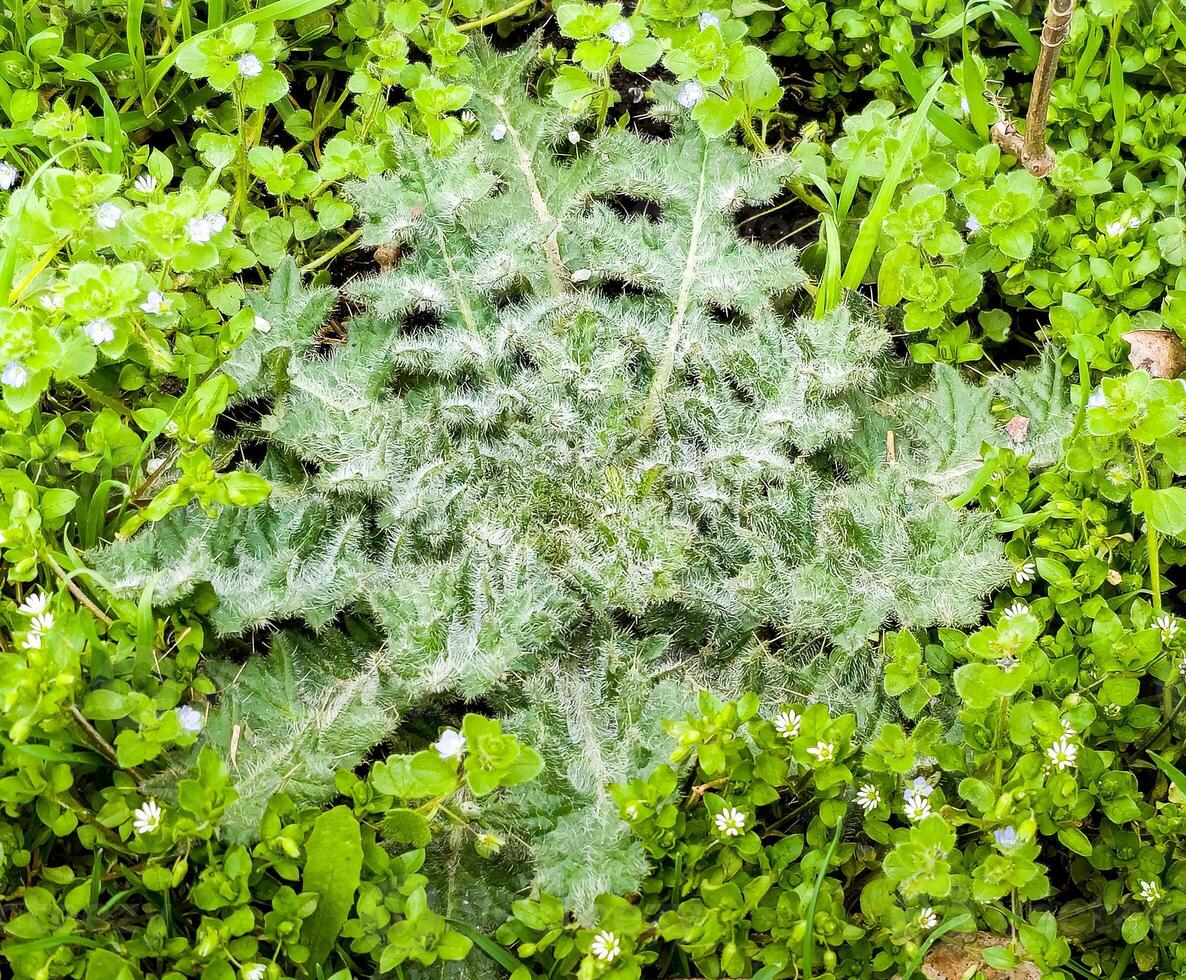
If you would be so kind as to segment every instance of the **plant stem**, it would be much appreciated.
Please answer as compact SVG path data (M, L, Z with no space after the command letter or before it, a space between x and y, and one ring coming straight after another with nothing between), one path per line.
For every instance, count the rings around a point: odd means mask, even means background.
M1147 523L1146 532L1146 543L1150 576L1151 599L1154 612L1160 612L1162 608L1159 557L1159 537L1157 531ZM1149 489L1149 474L1144 455L1139 444L1134 439L1133 444L1136 461L1140 473L1142 489Z
M464 32L479 29L507 18L533 5L538 0L518 0L518 2L507 8L481 19L464 23L457 25L457 30Z

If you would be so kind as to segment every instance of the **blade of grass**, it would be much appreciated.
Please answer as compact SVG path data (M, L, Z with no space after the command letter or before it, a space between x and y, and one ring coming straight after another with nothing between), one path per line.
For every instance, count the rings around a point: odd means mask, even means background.
M945 76L939 76L923 98L908 127L904 138L896 153L861 225L842 278L843 287L853 290L859 287L872 261L881 233L881 226L892 205L893 198L927 117L927 112L934 101Z
M1090 25L1088 34L1081 54L1077 62L1072 82L1072 89L1075 94L1080 94L1090 68L1094 64L1103 40L1104 35L1102 25L1097 21L1093 20Z
M67 78L72 73L93 85L97 93L99 102L102 108L104 140L107 150L97 150L97 161L109 172L122 172L123 160L123 128L118 111L112 101L105 87L96 75L86 66L79 62L79 55L67 59L54 56L52 60L67 72Z
M512 974L519 972L519 976L525 975L533 979L537 976L521 961L504 948L498 945L463 921L447 918L448 924L459 933L469 939L490 958Z
M819 896L830 862L839 843L844 824L844 812L837 823L834 835L826 851L814 884L811 896L806 909L804 920L807 924L803 948L803 959L805 975L809 980L813 976L815 943L813 923L815 918L815 912Z
M941 108L929 106L924 112L933 126L957 147L972 153L979 148L980 143L975 134ZM890 57L902 80L904 86L917 106L921 104L925 91L925 82L920 72L903 49L897 49Z
M147 85L147 67L144 43L142 20L145 0L128 0L126 20L126 40L131 70L142 100L147 101L146 89Z
M1162 755L1152 751L1147 751L1150 757L1161 771L1165 774L1184 796L1186 796L1186 773L1184 773Z
M841 279L842 273L842 246L838 225L833 215L827 214L821 217L820 244L825 254L825 262L816 298L816 317L821 318L841 303L844 291Z
M963 12L950 16L931 32L927 32L923 36L933 39L941 39L952 35L997 10L1006 9L1008 5L1002 0L983 0L968 5Z
M1010 9L999 9L993 11L993 16L1000 27L1010 34L1013 38L1025 52L1028 58L1036 64L1040 53L1040 45L1038 40L1031 31L1029 24Z
M984 77L970 49L968 25L965 25L962 36L962 51L963 57L961 78L965 101L968 107L968 112L973 128L982 142L988 142L989 132L993 119L987 101L984 96Z
M1118 158L1120 150L1122 134L1126 119L1125 87L1123 66L1115 34L1114 33L1109 56L1109 88L1114 120L1114 136L1111 152L1112 158Z
M917 969L921 965L930 949L943 935L972 921L971 916L965 913L943 923L934 930L923 944L903 975L901 980L911 980Z

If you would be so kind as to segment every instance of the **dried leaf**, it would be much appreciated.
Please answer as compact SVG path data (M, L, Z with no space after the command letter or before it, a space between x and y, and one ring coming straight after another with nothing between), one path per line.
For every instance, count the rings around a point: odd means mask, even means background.
M1041 980L1041 971L1031 963L1022 963L1007 970L999 970L986 966L980 950L1007 946L1007 939L986 931L962 935L953 934L933 947L922 966L922 975L929 980L962 980L966 977L979 975L978 970L983 971L984 980Z
M1186 349L1175 333L1168 330L1141 329L1128 332L1121 337L1130 344L1129 360L1134 369L1147 371L1153 377L1167 379L1176 378L1186 370Z

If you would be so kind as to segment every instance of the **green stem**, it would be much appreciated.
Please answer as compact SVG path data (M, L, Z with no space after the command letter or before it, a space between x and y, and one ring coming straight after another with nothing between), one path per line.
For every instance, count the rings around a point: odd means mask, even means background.
M327 252L301 267L301 273L306 273L328 262L355 243L362 236L362 228L356 230Z
M482 28L511 16L533 5L538 0L521 0L510 7L481 19L464 23L457 25L457 30L464 32Z
M1079 353L1078 358L1078 364L1080 383L1080 393L1079 406L1076 414L1072 431L1067 441L1072 442L1078 435L1081 430L1084 421L1091 389L1090 376L1090 368L1085 353Z
M1160 612L1162 607L1159 556L1159 537L1157 532L1146 520L1146 544L1149 566L1151 599L1154 612ZM1149 475L1143 452L1139 444L1133 439L1134 452L1140 475L1142 489L1149 490Z

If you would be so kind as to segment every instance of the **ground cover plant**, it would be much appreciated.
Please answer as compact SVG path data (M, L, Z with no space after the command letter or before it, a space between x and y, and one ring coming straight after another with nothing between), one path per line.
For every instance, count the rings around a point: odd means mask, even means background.
M0 221L0 556L0 957L18 978L514 977L1176 977L1182 975L1185 646L1177 581L1186 524L1180 202L1185 176L1178 141L1186 19L1169 2L1091 3L1073 14L1050 99L1051 174L1035 177L992 141L993 124L1025 116L1043 11L1031 5L390 2L10 2L0 18Z

